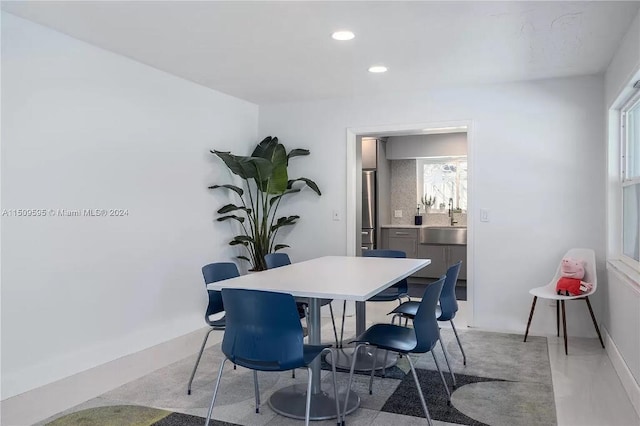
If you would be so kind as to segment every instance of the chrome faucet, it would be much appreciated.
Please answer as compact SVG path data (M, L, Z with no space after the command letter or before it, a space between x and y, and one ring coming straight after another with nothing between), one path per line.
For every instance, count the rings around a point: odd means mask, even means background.
M459 222L455 221L454 222L454 218L452 209L453 203L453 199L451 198L449 198L448 205L449 207L448 214L450 218L450 225L452 226L457 223Z

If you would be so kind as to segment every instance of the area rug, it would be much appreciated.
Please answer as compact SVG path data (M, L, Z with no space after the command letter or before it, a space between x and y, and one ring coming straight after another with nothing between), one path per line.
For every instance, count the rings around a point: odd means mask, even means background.
M66 415L48 423L47 426L202 426L206 420L201 417L195 416L148 407L128 405L109 406L92 408L79 411ZM239 426L234 424L215 420L210 421L210 426Z
M420 356L416 370L430 415L433 419L455 424L472 425L510 426L553 425L557 424L554 395L548 356L546 338L537 336L533 346L523 343L520 335L480 332L467 333L460 335L468 358L467 366L461 366L461 353L456 341L445 337L447 351L452 359L457 385L451 396L451 405L447 405L447 395L432 358ZM412 374L401 358L396 366L408 372L382 407L380 411L417 417L425 417ZM449 390L453 388L452 380L444 362L440 348L436 347L435 352L440 362ZM448 333L443 329L443 336Z
M446 394L431 353L412 356L431 417L450 424L503 426L555 425L557 421L546 338L533 336L524 344L521 335L484 332L465 329L459 331L467 357L467 366L463 365L461 353L452 330L443 328L441 332L457 382L457 388L452 392L451 405L447 405ZM206 350L195 378L191 395L186 394L186 385L195 361L196 354L126 384L71 410L73 414L61 413L43 423L53 426L180 426L203 425L220 361L222 357L218 344ZM352 389L361 396L361 408L347 417L347 423L381 426L421 423L425 419L406 355L382 377L380 371L374 379L373 394L368 394L369 372L357 372ZM271 410L267 401L273 391L295 383L306 384L307 372L300 369L294 380L289 373L259 373L262 402L259 414L255 412L254 390L252 372L242 368L235 369L226 368L213 415L215 426L276 426L301 424L300 421L284 418ZM433 349L451 390L452 382L443 355L439 344ZM348 372L338 372L338 388L345 389L348 379ZM332 393L331 375L324 373L322 389ZM334 420L313 422L315 426L336 425Z

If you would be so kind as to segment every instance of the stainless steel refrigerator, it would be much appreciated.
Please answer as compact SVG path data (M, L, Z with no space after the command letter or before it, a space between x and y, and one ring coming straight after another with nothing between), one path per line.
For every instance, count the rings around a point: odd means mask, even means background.
M362 174L362 250L376 249L376 226L377 222L376 201L376 171L363 171Z

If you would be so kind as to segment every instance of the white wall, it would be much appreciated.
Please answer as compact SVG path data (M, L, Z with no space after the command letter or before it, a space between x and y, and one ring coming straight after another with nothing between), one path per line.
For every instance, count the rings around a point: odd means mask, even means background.
M225 195L208 192L207 185L229 181L227 170L208 151L213 148L247 153L257 139L257 106L202 87L84 43L3 12L2 21L2 209L129 209L127 217L2 217L2 399L204 327L203 316L206 300L200 268L210 261L230 260L235 253L225 244L230 232L212 220Z
M311 151L312 162L306 163L304 173L315 179L323 190L323 197L293 206L303 219L290 235L291 252L298 260L321 255L346 253L347 223L331 221L331 209L346 210L346 129L381 125L472 121L469 151L474 157L474 169L470 171L473 180L474 204L470 215L478 215L478 208L491 209L490 223L475 222L474 236L475 270L470 272L473 276L475 325L483 328L523 333L531 304L530 288L546 284L553 275L562 255L570 247L592 247L597 251L599 274L604 275L605 218L603 181L605 174L604 154L603 79L600 75L584 77L444 90L401 95L261 106L259 134L277 134L284 141L294 141ZM568 332L572 335L595 336L587 309L579 302L568 308ZM531 328L534 333L555 334L555 309L540 302ZM600 313L600 294L594 297L596 315Z
M606 178L607 198L607 230L607 259L612 261L614 269L620 254L621 219L620 210L621 198L619 189L620 169L619 109L628 97L636 91L632 87L634 82L640 79L640 12L634 20L605 73L605 103L607 111L608 163L608 173ZM607 330L635 381L637 396L636 409L640 414L640 332L640 283L633 281L608 268L603 320ZM625 374L619 370L619 374Z

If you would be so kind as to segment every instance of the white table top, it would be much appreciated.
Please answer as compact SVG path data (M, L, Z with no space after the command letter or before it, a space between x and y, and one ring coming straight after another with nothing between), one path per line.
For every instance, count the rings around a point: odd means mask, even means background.
M239 277L208 284L207 288L211 290L220 290L224 288L242 288L289 293L294 296L303 297L352 300L363 302L402 279L430 264L431 259L415 259L339 256L326 256L273 269L249 274Z

